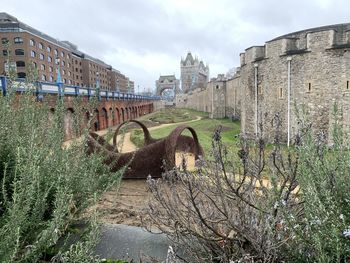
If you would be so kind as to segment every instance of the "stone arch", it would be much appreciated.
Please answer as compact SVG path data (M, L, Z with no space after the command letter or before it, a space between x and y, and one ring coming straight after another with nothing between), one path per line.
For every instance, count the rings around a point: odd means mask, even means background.
M115 124L113 125L116 125L120 123L120 112L118 108L115 108Z
M121 117L123 123L125 120L125 113L124 108L121 108L121 115L122 119Z
M133 119L133 112L132 107L129 107L129 118L130 120Z
M129 111L127 107L125 109L125 120L129 120Z
M109 110L109 117L110 115L108 126L111 127L109 126L114 126L115 124L115 116L114 111L112 107L110 107Z
M90 128L88 127L90 119L91 115L90 117L90 112L88 111L86 111L84 117L84 124L83 122L84 127L82 128Z
M98 109L95 109L94 112L93 130L96 131L100 130L100 115Z
M65 111L64 118L64 125L63 123L64 131L64 136L65 140L69 140L74 138L75 137L74 134L74 110L73 108L69 108Z
M106 109L106 108L103 107L101 111L101 117L100 124L101 122L100 128L101 130L104 129L108 128L108 113Z

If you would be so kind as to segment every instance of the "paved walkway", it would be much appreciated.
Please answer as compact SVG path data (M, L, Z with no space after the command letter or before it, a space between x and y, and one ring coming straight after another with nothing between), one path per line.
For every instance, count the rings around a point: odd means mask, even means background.
M162 262L166 259L167 252L170 241L162 234L152 234L139 227L116 224L105 224L101 226L101 234L102 234L100 243L95 247L95 253L102 258L109 259L132 259L138 263L143 254L157 259Z

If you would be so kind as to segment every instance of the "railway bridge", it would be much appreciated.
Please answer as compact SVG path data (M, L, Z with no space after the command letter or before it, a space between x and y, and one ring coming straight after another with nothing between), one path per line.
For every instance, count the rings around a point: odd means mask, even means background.
M92 130L96 131L117 125L127 120L133 119L152 112L155 108L155 103L160 100L160 96L146 96L128 93L88 88L89 87L70 86L59 83L36 82L33 84L27 84L24 80L18 79L10 82L6 76L0 76L0 91L4 97L9 93L10 89L19 96L24 92L28 91L32 92L38 102L46 101L50 108L50 113L54 113L56 108L57 100L57 95L63 100L65 109L64 124L65 140L72 139L75 135L73 125L74 122L73 117L74 113L78 110L77 107L83 108L89 104L94 97L95 100L93 113L86 111L83 124L87 125L90 122Z

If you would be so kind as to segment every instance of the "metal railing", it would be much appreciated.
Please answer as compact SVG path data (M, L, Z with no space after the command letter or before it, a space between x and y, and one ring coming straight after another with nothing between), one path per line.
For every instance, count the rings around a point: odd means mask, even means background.
M162 98L159 96L148 96L122 92L114 91L103 90L103 89L98 90L94 88L75 86L58 83L42 82L30 83L26 83L24 79L17 79L11 83L11 87L12 91L19 92L32 91L38 98L42 98L46 94L52 94L60 96L73 96L77 97L80 96L84 96L90 98L96 96L100 100L104 99L107 100L159 100ZM8 78L4 76L0 76L0 91L5 97L8 90Z

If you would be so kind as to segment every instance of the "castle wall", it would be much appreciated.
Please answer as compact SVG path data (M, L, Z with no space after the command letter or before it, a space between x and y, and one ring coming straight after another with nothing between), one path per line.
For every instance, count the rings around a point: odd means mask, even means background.
M297 126L297 119L296 112L301 110L303 106L307 108L314 132L323 132L329 136L333 104L337 102L343 109L343 123L349 123L350 117L350 89L349 85L350 77L350 50L344 42L339 43L338 41L349 41L345 38L340 37L334 29L311 32L302 32L292 38L277 39L266 43L266 51L264 59L255 59L253 50L248 50L241 60L240 85L243 91L242 98L241 125L243 133L254 135L258 124L262 123L265 130L264 134L268 137L273 136L271 122L276 115L280 115L282 134L285 141L287 137L288 99L288 63L290 63L290 82L291 86L290 101L291 108L290 115L290 127L291 135L295 134Z

